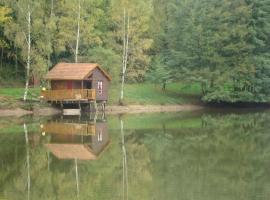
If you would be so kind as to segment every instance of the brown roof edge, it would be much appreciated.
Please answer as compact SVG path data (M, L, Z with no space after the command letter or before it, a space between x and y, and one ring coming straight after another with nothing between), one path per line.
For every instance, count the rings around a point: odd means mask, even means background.
M48 72L44 78L47 80L81 80L86 79L92 74L94 69L97 68L104 74L109 81L113 80L112 79L110 75L104 70L102 68L98 63L70 63L60 62L58 63ZM81 79L79 78L64 78L66 77L52 78L48 77L48 73L52 70L57 66L59 65L63 65L64 64L89 64L94 65L94 68Z
M96 65L95 69L96 68L97 68L106 76L109 81L113 80L112 79L110 75L104 70L103 70L99 64L95 63ZM85 79L90 75L92 75L90 74L94 71L93 70L89 72L84 78Z

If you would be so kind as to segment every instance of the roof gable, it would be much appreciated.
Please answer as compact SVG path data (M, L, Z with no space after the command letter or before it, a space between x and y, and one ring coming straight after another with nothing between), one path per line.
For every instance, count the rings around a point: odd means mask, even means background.
M98 68L104 75L109 81L111 81L111 77L96 63L59 63L51 69L47 74L45 77L45 79L50 80L83 80L90 76L93 73L94 69Z

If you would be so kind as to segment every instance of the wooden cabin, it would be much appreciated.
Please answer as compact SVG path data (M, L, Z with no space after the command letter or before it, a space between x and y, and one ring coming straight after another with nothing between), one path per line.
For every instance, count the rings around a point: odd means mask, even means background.
M100 102L106 102L108 99L108 90L111 79L107 72L102 69L99 64L93 63L59 63L48 72L45 79L49 81L50 85L50 89L42 91L41 97L45 100L49 102L58 102L62 103L75 102L87 102L91 101Z
M110 139L107 128L107 123L104 121L97 121L96 123L90 122L69 122L64 120L62 121L47 122L41 125L41 130L44 137L49 137L49 143L45 144L46 148L56 157L59 159L69 159L90 160L94 160L98 159L101 154L108 146L110 142Z

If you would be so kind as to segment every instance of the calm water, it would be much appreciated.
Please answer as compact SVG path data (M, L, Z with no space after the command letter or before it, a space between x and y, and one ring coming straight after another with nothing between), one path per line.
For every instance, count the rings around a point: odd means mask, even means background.
M45 200L53 199L62 200L76 199L117 200L121 199L150 200L270 200L270 112L264 111L242 113L230 112L223 114L217 112L160 114L150 114L115 116L95 116L41 118L31 117L16 119L0 119L0 199L7 199L18 200L22 199Z

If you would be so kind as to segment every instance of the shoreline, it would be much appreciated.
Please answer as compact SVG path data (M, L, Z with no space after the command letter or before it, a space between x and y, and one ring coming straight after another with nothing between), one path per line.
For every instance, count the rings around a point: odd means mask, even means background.
M188 104L185 104L181 105L129 105L125 106L113 105L107 106L105 110L106 114L114 114L143 113L151 113L168 112L172 112L191 111L195 111L204 109L205 107L201 105ZM46 107L44 108L40 108L32 110L34 111L25 110L20 108L12 109L0 109L0 117L13 117L11 116L20 117L25 115L46 116L51 116L59 114L63 113L62 112L61 110L56 108L50 107Z

